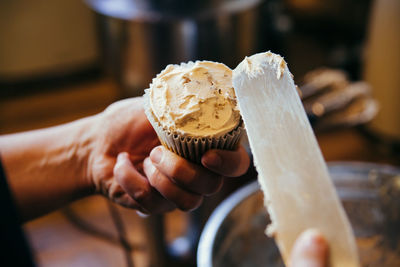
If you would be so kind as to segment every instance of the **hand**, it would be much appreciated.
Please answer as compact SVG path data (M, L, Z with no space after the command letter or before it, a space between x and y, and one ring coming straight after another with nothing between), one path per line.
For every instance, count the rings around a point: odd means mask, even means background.
M236 151L209 150L202 158L202 166L190 162L159 145L158 137L144 114L141 97L117 102L106 109L98 118L97 138L88 162L88 173L96 192L100 192L115 202L127 207L134 208L144 213L160 213L178 208L185 211L197 208L201 203L204 196L215 193L221 188L224 176L234 177L244 174L249 166L249 158L244 149L240 148Z
M305 230L299 237L296 241L292 250L291 257L291 267L326 267L327 265L328 246L326 241L320 233L314 230Z

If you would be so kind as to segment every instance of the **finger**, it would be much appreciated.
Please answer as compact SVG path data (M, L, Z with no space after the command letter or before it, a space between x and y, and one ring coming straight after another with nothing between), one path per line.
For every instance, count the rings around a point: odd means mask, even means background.
M128 208L137 209L144 209L140 205L125 192L120 185L114 178L109 187L108 192L108 197L114 202Z
M326 241L322 235L316 230L311 229L304 231L296 241L293 247L291 257L291 263L290 267L326 267L327 265L328 246Z
M114 168L114 176L116 180L123 190L135 201L143 208L140 210L146 213L158 213L167 211L171 210L175 208L173 204L169 202L164 198L152 187L147 179L142 175L138 172L131 162L129 158L129 154L124 152L119 154L117 158L117 162Z
M167 199L171 201L180 209L184 211L192 210L196 208L202 203L203 197L200 195L186 191L175 184L167 177L154 166L150 158L146 158L143 165L145 173L151 185L155 188Z
M235 177L243 175L248 169L250 164L250 160L248 155L244 148L241 146L235 151L213 149L206 152L203 156L201 162L205 167L219 174L229 177Z
M146 210L137 202L126 193L124 193L118 197L113 199L114 202L124 207L137 210L138 212L142 212L144 214L150 214L150 212Z
M151 213L150 212L146 210L137 202L126 193L118 183L114 178L109 188L108 193L109 199L118 204L127 208L135 209L143 213L147 214Z
M185 159L168 150L162 146L158 146L151 151L150 158L154 166L167 177L180 187L192 192L203 195L210 195L216 192L221 188L223 181L222 177L220 175L216 174L197 164L192 163Z

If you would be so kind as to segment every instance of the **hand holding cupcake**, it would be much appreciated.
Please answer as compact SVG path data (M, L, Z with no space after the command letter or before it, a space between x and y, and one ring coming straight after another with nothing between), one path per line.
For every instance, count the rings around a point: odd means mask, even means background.
M205 196L215 193L222 187L223 177L235 177L244 174L249 166L249 158L244 148L237 146L244 131L231 81L231 70L223 64L208 62L191 62L177 66L170 65L154 79L144 98L126 99L113 104L101 115L101 131L95 135L102 137L94 157L94 184L98 185L96 191L101 192L119 204L140 210L145 213L159 213L178 208L182 210L191 210L199 206ZM160 140L163 145L158 145Z

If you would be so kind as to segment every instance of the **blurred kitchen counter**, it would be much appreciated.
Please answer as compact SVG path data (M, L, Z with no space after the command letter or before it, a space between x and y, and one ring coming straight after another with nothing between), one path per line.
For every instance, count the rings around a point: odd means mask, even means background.
M115 83L106 78L69 87L45 91L27 96L0 99L0 134L22 131L44 127L62 123L100 112L111 103L118 99L120 93ZM76 227L66 215L64 211L60 210L25 224L24 227L36 256L39 266L124 266L124 253L119 245L105 240ZM354 128L337 130L316 134L326 161L366 161L399 164L396 160L378 153L370 141ZM106 200L98 195L75 202L68 207L83 220L112 236L117 236L115 227L112 222ZM123 219L127 232L127 239L139 249L133 251L132 256L135 260L135 266L148 266L148 255L145 248L147 240L143 230L144 220L138 216L134 211L119 207L116 207ZM182 212L176 211L166 216L167 228L166 239L170 240L184 233L187 226L185 222L186 215Z
M119 91L115 83L105 78L92 81L85 82L74 85L65 86L58 88L47 88L41 92L37 91L31 94L9 97L0 98L0 134L9 133L34 129L51 126L70 121L86 116L92 115L102 111L106 107L117 99L119 95Z

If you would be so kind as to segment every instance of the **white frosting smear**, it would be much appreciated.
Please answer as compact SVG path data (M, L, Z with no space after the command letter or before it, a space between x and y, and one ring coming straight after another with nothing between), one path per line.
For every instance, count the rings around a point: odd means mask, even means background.
M150 104L154 115L164 128L180 134L201 137L218 137L227 133L237 127L240 121L240 114L237 106L235 93L232 84L232 71L224 64L207 61L197 61L195 62L183 63L180 65L169 65L159 74L154 78L150 87Z
M280 79L284 71L286 66L286 62L284 60L280 55L274 54L268 51L268 52L256 54L250 57L246 57L239 65L239 69L244 70L247 74L251 76L258 75L264 75L263 70L263 65L268 64L272 66L275 70L277 79Z

